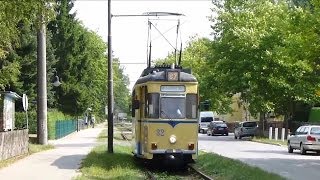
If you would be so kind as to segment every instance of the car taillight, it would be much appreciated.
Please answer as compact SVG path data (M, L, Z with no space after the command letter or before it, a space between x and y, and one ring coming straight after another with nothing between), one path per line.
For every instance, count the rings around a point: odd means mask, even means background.
M316 141L316 138L309 135L307 137L308 142L309 141Z

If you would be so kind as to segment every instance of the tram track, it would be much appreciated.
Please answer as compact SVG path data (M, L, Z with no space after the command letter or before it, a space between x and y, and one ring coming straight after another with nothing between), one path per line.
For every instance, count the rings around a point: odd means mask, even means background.
M151 180L156 180L156 179L155 175L151 172L152 171L146 170L146 174L148 179Z
M193 166L194 165L189 164L187 165L189 169L193 171L203 179L206 180L213 180L213 178L205 174Z
M178 170L173 170L169 168L169 170L167 167L163 167L159 166L160 167L154 167L154 165L151 169L149 166L144 166L141 168L143 168L146 175L146 178L150 180L164 179L168 179L195 180L213 180L213 178L207 175L199 170L193 166L189 164L187 166Z
M147 179L151 180L164 179L163 175L164 176L167 178L171 178L170 177L177 179L185 179L196 180L200 179L207 180L213 180L213 178L207 175L199 170L191 164L187 164L185 168L181 168L185 170L179 170L174 172L170 171L164 167L158 166L160 167L153 167L155 166L150 167L146 164L145 164L140 168L144 168L144 169ZM129 140L126 133L121 132L121 136L125 141L129 141Z

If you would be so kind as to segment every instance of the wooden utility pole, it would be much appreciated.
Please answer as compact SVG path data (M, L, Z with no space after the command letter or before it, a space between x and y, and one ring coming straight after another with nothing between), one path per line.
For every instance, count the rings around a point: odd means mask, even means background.
M47 90L46 69L46 28L43 16L42 14L40 17L39 29L37 33L37 135L38 143L44 145L48 144L47 129Z

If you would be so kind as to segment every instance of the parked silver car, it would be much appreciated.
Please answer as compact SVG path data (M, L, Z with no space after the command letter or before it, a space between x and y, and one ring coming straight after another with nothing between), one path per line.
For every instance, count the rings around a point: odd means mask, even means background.
M257 126L257 122L253 121L245 121L243 122L239 122L235 124L234 137L235 139L239 138L240 139L243 137L254 137L256 133L258 125Z
M300 154L304 155L308 151L315 151L318 153L320 153L320 126L318 125L307 125L299 127L294 133L293 133L289 136L287 146L288 144L288 152L292 154L294 149L298 149L300 150Z

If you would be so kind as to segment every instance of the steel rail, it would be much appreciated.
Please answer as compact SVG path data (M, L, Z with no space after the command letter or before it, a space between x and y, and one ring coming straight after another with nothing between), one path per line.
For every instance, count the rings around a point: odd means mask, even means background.
M207 180L213 180L213 178L205 174L193 166L194 165L188 164L188 167L194 171L204 179Z
M156 177L148 170L146 170L146 172L148 179L152 180L156 180Z

